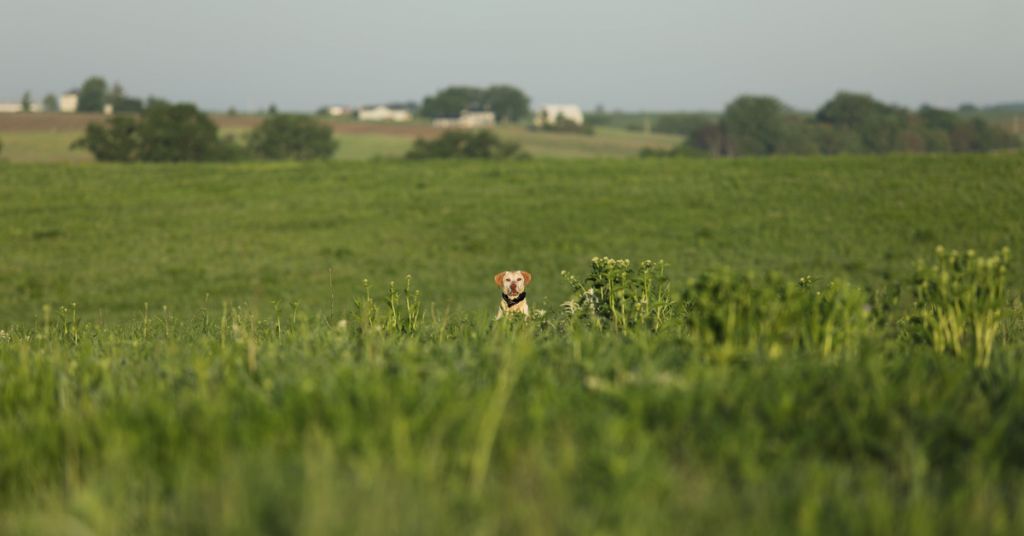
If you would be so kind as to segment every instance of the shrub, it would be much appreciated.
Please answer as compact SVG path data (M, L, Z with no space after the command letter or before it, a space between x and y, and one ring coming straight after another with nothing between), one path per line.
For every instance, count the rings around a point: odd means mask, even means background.
M405 156L410 159L451 158L490 158L495 159L521 157L527 156L517 143L503 142L494 134L487 130L471 131L451 130L446 132L436 140L417 139L413 147Z
M138 123L134 118L122 117L112 117L105 127L97 123L90 123L86 128L86 135L72 144L71 148L85 148L92 152L95 158L100 161L132 161L139 160L139 149L140 141L138 131Z
M621 329L643 327L658 331L672 315L674 302L670 294L664 261L655 262L648 260L642 262L639 270L635 270L628 259L613 259L606 257L594 257L591 261L591 273L582 281L564 270L561 275L570 283L573 293L563 306L567 313L574 317L591 319L597 323L608 325Z
M1004 247L998 254L988 257L979 257L972 249L962 253L955 250L948 252L940 245L936 250L936 263L928 265L919 260L916 274L915 301L915 314L911 320L911 327L939 352L947 352L959 357L971 357L977 366L988 367L996 336L1000 328L1006 299L1006 278L1009 250Z
M305 160L330 158L339 146L333 138L331 127L311 117L288 115L274 115L268 117L251 132L248 143L248 149L253 155L268 159L284 159Z
M796 348L826 356L847 354L856 349L869 326L868 302L866 292L842 281L831 282L824 289L816 290L813 278L805 277L795 283L773 273L758 275L751 273L738 275L724 270L704 274L688 281L681 295L686 310L684 322L694 341L706 347L714 347L720 356L729 357L739 352L764 353L771 357L779 357L784 349Z
M77 140L72 144L72 148L86 148L100 161L152 161L157 162L233 160L241 157L241 150L230 140L218 139L216 125L192 104L171 104L160 101L151 101L145 111L137 117L112 117L104 125L93 123L88 126L84 137Z

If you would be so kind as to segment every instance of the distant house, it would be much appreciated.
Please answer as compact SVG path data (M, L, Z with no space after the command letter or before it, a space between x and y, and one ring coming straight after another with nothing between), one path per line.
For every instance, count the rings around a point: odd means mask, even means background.
M582 109L577 105L544 105L534 118L534 125L539 127L546 125L555 125L558 121L560 117L564 120L583 126L584 122L584 115Z
M20 102L0 102L0 113L18 113L23 112L23 104ZM43 106L41 103L33 102L29 104L29 109L26 111L33 113L37 113L43 111Z
M403 122L411 121L412 115L410 111L405 109L393 108L386 106L377 106L358 109L356 113L357 119L361 121L380 121Z
M105 103L102 109L102 113L105 115L113 115L114 111L114 107L113 104L109 103Z
M65 113L73 113L77 111L78 107L78 91L71 91L61 95L58 100L58 111Z
M327 115L334 117L338 117L346 115L350 113L350 109L345 106L338 106L336 105L327 107Z
M496 117L494 113L490 111L462 111L459 117L455 118L440 118L434 119L432 123L435 128L481 128L493 126L496 122Z

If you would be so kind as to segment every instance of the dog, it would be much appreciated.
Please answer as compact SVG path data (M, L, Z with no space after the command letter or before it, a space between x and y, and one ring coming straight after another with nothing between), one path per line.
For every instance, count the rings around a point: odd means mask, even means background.
M496 319L499 319L506 314L513 313L520 313L529 317L529 309L526 299L526 286L531 282L532 278L531 273L524 271L504 271L494 275L494 281L498 287L502 289L502 297L497 314Z

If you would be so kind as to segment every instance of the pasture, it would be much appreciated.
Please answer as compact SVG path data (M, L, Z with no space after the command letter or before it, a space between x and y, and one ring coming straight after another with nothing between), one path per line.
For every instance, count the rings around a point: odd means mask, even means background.
M535 160L508 162L343 162L206 165L0 164L0 533L131 534L445 533L1008 534L1024 530L1024 281L1015 256L1024 250L1024 155L1003 154L710 160ZM491 322L499 297L490 277L498 270L531 270L530 309L546 311L529 321Z

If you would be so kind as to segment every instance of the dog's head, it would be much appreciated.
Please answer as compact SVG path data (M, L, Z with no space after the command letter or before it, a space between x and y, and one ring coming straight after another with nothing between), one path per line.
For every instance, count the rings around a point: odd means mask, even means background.
M512 299L525 291L525 287L529 284L532 278L531 273L524 271L506 271L497 273L494 277L494 280L497 286L501 288L504 294Z

